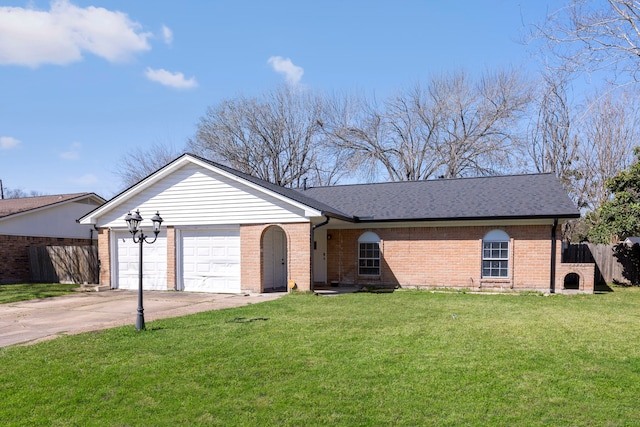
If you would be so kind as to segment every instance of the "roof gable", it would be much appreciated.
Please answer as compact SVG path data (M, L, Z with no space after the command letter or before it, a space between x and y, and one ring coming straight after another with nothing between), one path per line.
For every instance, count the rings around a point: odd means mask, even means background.
M153 210L165 210L160 192L168 194L173 186L179 182L175 180L182 170L190 169L192 175L198 169L204 173L200 179L214 178L216 175L227 187L234 186L261 198L266 202L279 205L288 209L298 211L307 217L319 216L322 212L312 203L318 203L290 189L285 189L227 167L190 154L185 154L110 200L106 204L81 218L80 222L84 224L96 224L100 217L100 223L119 223L120 217L128 210L137 208L128 205L146 203L148 208L153 207ZM198 194L192 191L189 195L185 193L183 198L179 200L183 208L187 205L184 201L194 196L193 203L202 204L203 193ZM242 208L234 201L226 198L226 202L234 206L235 212ZM154 200L147 200L146 192Z

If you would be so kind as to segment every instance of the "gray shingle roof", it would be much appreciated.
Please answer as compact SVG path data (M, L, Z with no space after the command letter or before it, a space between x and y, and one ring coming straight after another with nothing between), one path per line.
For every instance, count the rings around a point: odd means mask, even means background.
M384 221L496 219L551 218L578 218L580 213L554 174L531 174L468 178L367 184L341 185L325 187L312 187L305 190L284 188L218 163L190 154L185 154L199 159L225 171L276 193L323 212L326 215L348 220L363 221Z
M0 218L52 205L93 194L94 193L75 193L73 194L50 195L44 196L39 196L0 200Z
M532 174L503 176L369 184L361 184L310 188L299 192L308 197L331 206L335 209L363 220L386 221L419 220L430 220L536 218L576 218L581 215L555 176L551 174Z

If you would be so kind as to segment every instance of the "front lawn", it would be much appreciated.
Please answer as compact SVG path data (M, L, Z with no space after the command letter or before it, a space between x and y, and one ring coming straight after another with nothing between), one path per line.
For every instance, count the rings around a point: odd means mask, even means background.
M0 285L0 304L21 301L44 298L59 296L69 294L75 292L72 290L80 285L72 284L40 284L30 283L28 284L14 284Z
M389 425L596 426L639 425L640 367L640 289L616 289L613 293L583 296L487 295L433 293L426 291L399 291L389 294L348 294L335 297L293 294L271 302L147 323L148 331L137 332L130 326L58 339L30 346L0 349L0 425L155 426L196 425L243 426Z

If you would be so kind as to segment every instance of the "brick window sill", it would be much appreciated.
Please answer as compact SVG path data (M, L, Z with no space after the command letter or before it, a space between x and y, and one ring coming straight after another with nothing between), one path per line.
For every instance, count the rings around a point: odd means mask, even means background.
M489 284L502 285L510 285L513 281L509 278L483 278L479 281L481 285Z

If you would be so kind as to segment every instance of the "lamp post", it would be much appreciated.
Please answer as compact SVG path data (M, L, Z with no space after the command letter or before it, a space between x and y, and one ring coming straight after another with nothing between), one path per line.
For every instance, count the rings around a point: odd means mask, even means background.
M143 231L138 227L143 220L138 210L133 214L129 213L125 216L125 220L132 235L134 243L139 243L139 279L138 300L138 304L136 322L136 330L141 330L145 329L143 302L143 243L153 244L156 241L159 233L161 224L163 220L160 216L158 210L152 218L153 226L153 230L155 237L150 241L147 240L149 236L145 235Z

